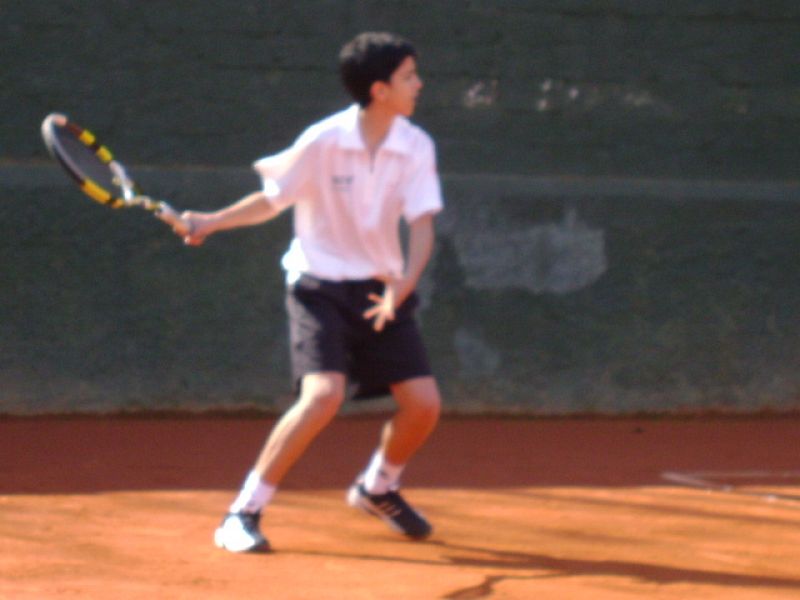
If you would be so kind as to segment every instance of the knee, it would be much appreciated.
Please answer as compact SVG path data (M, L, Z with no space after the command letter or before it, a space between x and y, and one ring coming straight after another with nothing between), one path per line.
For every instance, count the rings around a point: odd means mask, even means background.
M314 378L312 379L304 380L299 401L305 413L314 415L319 418L332 418L339 410L344 400L345 395L343 382L338 381L338 378Z
M438 391L437 392L424 396L421 400L421 410L425 417L433 421L438 420L441 410L442 401Z
M406 402L404 408L409 409L415 416L419 420L434 422L438 420L441 410L442 403L440 394L436 388L434 387L427 389L418 391L409 402Z
M436 381L431 377L423 377L392 385L392 393L401 410L413 413L421 418L437 419L441 411L442 399Z

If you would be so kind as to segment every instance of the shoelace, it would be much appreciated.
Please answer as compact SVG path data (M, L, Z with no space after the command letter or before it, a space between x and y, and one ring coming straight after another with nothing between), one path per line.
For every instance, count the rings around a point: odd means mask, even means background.
M376 504L377 508L390 517L394 517L404 512L415 512L407 504L400 495L394 492L388 492L385 499Z

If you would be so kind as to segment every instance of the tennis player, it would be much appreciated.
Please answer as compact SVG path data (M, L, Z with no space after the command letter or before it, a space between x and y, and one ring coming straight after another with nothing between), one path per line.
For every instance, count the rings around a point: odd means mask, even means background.
M289 149L254 163L264 187L219 211L204 213L188 211L181 215L193 232L184 241L197 246L215 232L263 223L293 207L294 237L282 260L287 282L286 304L290 323L291 364L299 399L277 422L215 535L216 545L233 552L267 551L270 545L260 530L260 517L284 476L337 412L346 397L368 398L391 393L398 409L384 425L378 445L346 495L348 503L382 519L396 531L416 540L427 537L433 528L399 493L401 472L438 423L441 401L414 315L418 303L415 288L431 256L434 243L434 216L443 206L433 141L423 130L409 121L423 86L416 66L416 51L409 42L393 34L369 32L360 34L344 46L339 56L342 81L356 103L308 127ZM408 225L407 251L403 252L399 231L402 218Z

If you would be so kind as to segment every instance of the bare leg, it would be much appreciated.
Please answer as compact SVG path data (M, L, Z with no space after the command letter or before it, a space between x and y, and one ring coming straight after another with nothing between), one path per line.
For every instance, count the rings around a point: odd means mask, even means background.
M271 432L255 464L254 469L266 483L277 486L286 474L316 437L335 416L343 402L345 389L345 375L334 372L320 372L306 375L302 381L301 394L297 401L280 419Z
M347 499L349 504L381 519L393 529L415 539L424 539L431 534L432 528L425 518L408 504L398 492L397 484L403 468L432 432L438 420L441 402L437 385L433 377L421 377L393 385L391 391L398 405L398 411L383 427L380 443L362 476L348 491Z
M398 410L384 426L381 437L380 448L386 461L395 465L405 465L426 440L437 424L440 412L441 398L435 379L429 376L411 379L391 386L392 394L398 405Z

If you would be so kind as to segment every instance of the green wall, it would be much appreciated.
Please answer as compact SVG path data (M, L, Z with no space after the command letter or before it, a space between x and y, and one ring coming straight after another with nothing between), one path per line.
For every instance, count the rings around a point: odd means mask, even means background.
M335 76L335 57L341 43L360 30L389 28L405 34L418 45L426 88L417 119L437 140L448 208L438 221L437 251L421 288L423 326L450 410L534 413L797 410L800 395L800 188L796 176L800 131L800 6L793 2L531 2L168 2L0 2L0 413L247 407L275 410L290 403L282 278L277 262L291 235L288 217L264 227L224 234L200 248L185 248L147 214L112 212L83 199L46 156L38 135L39 122L50 110L64 111L108 139L148 189L182 207L219 208L259 184L247 167L255 158L287 146L304 125L346 103Z

